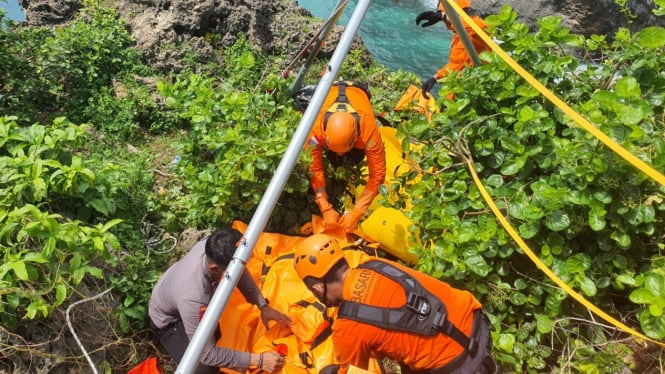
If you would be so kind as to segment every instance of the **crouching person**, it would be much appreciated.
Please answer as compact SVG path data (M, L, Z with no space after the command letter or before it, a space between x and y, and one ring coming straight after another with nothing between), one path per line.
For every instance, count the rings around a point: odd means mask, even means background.
M162 276L153 289L149 305L150 326L157 334L163 347L173 360L179 363L205 311L220 280L233 257L236 247L243 235L237 230L226 228L218 231L197 243L184 258L172 265ZM219 373L219 368L226 368L243 371L250 368L258 368L266 372L280 371L284 364L284 357L274 352L257 353L243 352L216 346L215 341L211 338L205 345L196 374ZM269 306L250 274L245 270L239 280L237 286L247 301L260 308L262 321L268 329L268 322L273 320L287 328L291 322L289 317Z
M338 307L338 314L332 326L332 337L339 366L338 373L347 373L351 365L367 371L370 357L382 358L387 357L401 364L402 373L429 373L490 374L496 372L496 365L491 355L491 341L489 321L482 311L481 305L470 292L456 289L444 282L394 262L382 259L371 259L351 270L336 239L324 234L318 234L305 239L296 249L294 261L296 271L308 288L321 302L330 307Z

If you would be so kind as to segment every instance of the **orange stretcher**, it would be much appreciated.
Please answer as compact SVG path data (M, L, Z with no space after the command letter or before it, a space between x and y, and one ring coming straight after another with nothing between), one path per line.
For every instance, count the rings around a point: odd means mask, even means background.
M292 236L274 233L262 233L259 237L247 264L247 268L271 306L289 316L293 322L291 328L287 330L276 324L271 325L267 331L260 319L260 311L254 305L247 303L241 293L235 288L220 319L221 338L217 342L218 346L249 352L258 353L268 351L278 351L285 355L285 365L279 373L288 374L309 373L313 374L318 373L326 366L336 364L331 335L331 319L335 316L336 308L327 308L314 297L298 277L293 264L293 256L296 246L307 236ZM347 240L346 234L331 232L325 232L337 238L345 252L345 256L351 267L355 266L373 256ZM322 232L320 217L314 217L311 224L315 232ZM369 369L370 373L381 373L378 361L372 361ZM246 226L243 222L235 221L233 227L244 233ZM239 373L229 369L219 369L224 373Z

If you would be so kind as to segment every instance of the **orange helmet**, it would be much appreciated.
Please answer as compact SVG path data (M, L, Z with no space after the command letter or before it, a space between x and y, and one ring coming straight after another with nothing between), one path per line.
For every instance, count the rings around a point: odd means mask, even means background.
M335 264L344 258L343 252L335 238L325 234L315 234L302 241L297 247L295 252L294 265L299 277L303 280L309 276L320 279L326 275Z
M455 3L463 9L466 9L471 7L471 1L469 0L455 0ZM442 4L439 3L438 8L439 10L444 11L445 9Z
M471 1L469 0L455 0L456 3L463 9L470 8L471 6Z
M334 112L328 119L325 126L326 140L327 147L332 151L339 154L345 153L351 150L356 141L357 134L356 121L354 116L348 112Z

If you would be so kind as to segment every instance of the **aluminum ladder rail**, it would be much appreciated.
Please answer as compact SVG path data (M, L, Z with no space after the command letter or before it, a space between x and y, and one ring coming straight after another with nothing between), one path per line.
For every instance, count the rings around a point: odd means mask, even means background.
M310 51L304 63L297 74L290 88L290 96L294 96L297 91L302 87L302 83L306 74L315 58L321 49L323 44L337 23L337 21L342 12L340 9L344 4L345 0L338 0L337 4L334 7L328 22L320 34L315 44Z
M467 52L471 58L475 66L481 65L482 63L477 52L474 47L467 32L463 25L459 16L455 9L447 2L455 0L439 0L439 3L444 7L446 15L450 18L455 30L459 36Z
M228 302L233 290L237 284L260 234L265 227L270 216L302 150L316 118L350 48L352 42L369 7L370 0L359 0L320 81L284 155L273 176L253 216L249 223L245 233L204 314L175 372L179 374L190 374L197 368L204 348L218 324L221 315Z

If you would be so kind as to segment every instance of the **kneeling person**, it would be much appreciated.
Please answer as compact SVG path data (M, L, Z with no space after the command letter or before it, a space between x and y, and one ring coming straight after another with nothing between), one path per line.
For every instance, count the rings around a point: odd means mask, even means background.
M219 230L195 245L184 258L172 265L162 276L153 289L149 305L150 326L157 334L163 347L175 362L180 362L211 299L217 285L233 257L236 247L243 235L238 231L230 228ZM196 373L219 373L219 368L242 369L257 367L267 372L279 371L284 365L284 358L275 352L256 353L242 352L217 346L211 338L205 345ZM236 285L247 301L260 308L262 321L268 329L268 322L273 320L287 327L291 321L289 317L269 306L250 274L245 270Z
M316 234L301 242L296 249L294 261L296 271L308 288L321 302L330 307L338 307L338 315L332 326L332 336L339 367L339 373L346 373L351 365L367 371L370 357L382 358L387 357L401 364L403 373L495 373L496 365L491 355L491 341L488 318L482 313L481 305L470 292L456 289L444 282L399 264L383 259L371 259L351 270L336 239L324 234Z
M315 201L320 210L326 228L338 223L347 232L353 232L361 218L378 192L385 179L386 171L386 162L385 149L371 105L368 91L364 86L354 83L338 81L332 87L313 126L309 140L305 146L306 150L312 148L312 159L310 167L310 184L315 194ZM339 156L354 158L359 161L366 157L369 175L365 188L352 209L341 217L329 201L327 196L324 160L324 150L330 159Z

